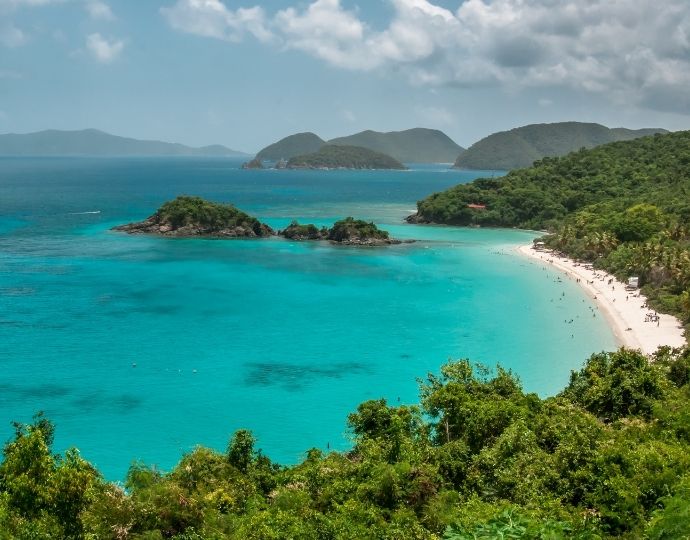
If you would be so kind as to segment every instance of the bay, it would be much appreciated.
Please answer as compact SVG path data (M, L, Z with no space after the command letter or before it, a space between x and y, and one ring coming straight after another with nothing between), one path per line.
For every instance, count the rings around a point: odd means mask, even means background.
M402 220L425 195L477 177L500 173L447 170L446 166L412 165L410 171L308 171L240 170L240 162L217 158L1 158L0 171L0 439L12 437L12 420L27 421L39 409L57 424L56 451L75 446L111 480L123 479L130 462L137 459L167 470L197 443L223 450L235 429L251 428L265 453L281 463L295 463L310 447L347 449L346 417L362 400L384 397L392 404L417 402L417 378L438 370L448 359L466 358L515 370L528 390L549 396L565 386L570 370L579 367L590 353L616 346L610 331L575 284L514 254L514 246L531 241L536 234L528 231L469 229L407 225ZM374 221L395 236L418 242L383 248L355 248L272 239L227 241L167 239L129 236L109 231L113 225L147 217L164 201L184 193L232 203L279 229L295 218L325 226L347 215Z

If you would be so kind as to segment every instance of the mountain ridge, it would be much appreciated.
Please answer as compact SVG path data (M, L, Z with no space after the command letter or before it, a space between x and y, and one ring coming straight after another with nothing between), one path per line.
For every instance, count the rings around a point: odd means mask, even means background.
M257 158L264 160L276 161L313 153L319 151L324 145L354 146L363 148L387 155L401 162L436 163L453 163L457 157L464 149L456 143L440 130L425 128L413 128L401 131L380 132L369 130L362 131L348 136L334 138L327 141L312 132L302 132L287 136L257 152Z
M656 133L668 133L668 131L660 128L646 128L635 130L624 128L609 128L600 124L569 121L565 122L532 124L494 133L478 141L472 145L456 159L454 167L467 169L508 170L529 167L536 161L545 157L558 157L583 148L591 148L612 142L631 140Z
M137 139L115 135L93 128L78 130L63 130L51 129L22 134L14 133L0 134L0 155L7 156L213 156L246 157L250 155L218 144L200 147L191 147L186 145L156 140Z

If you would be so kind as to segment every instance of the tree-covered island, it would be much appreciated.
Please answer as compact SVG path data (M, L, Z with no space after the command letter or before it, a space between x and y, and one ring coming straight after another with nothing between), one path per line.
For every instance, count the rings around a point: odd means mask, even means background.
M325 145L314 153L292 157L288 160L287 168L294 169L389 169L402 170L407 169L401 162L385 154L361 147L342 145Z
M173 237L247 238L266 237L274 234L273 230L267 225L229 204L214 203L195 196L178 196L175 200L166 202L152 215L144 221L131 223L114 227L113 230L121 231L133 234L149 234Z
M278 232L279 235L291 240L328 240L336 244L360 246L379 246L403 243L402 241L390 238L388 232L380 229L372 222L347 217L337 222L329 229L325 227L319 228L312 224L300 224L296 221L291 222L287 228Z

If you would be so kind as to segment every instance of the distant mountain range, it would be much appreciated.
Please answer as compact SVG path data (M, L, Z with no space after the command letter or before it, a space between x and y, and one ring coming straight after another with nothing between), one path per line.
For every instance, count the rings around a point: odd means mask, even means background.
M563 122L562 123L534 124L492 134L475 143L468 149L459 155L455 163L455 168L473 169L506 170L528 167L535 161L547 156L562 156L582 148L590 148L611 142L630 140L658 133L668 133L664 129L654 128L634 130L622 128L611 129L597 123Z
M219 145L214 145L195 148L180 144L151 140L141 140L113 135L94 129L72 131L48 130L25 134L0 134L0 155L9 156L168 156L212 156L247 157L247 154Z
M416 163L452 163L463 150L444 133L438 130L422 128L414 128L409 130L385 133L368 130L349 136L336 138L326 141L311 132L295 134L284 138L279 141L264 148L257 155L258 159L275 161L281 159L289 159L297 156L314 153L327 144L341 146L354 146L368 149L391 157L401 162Z

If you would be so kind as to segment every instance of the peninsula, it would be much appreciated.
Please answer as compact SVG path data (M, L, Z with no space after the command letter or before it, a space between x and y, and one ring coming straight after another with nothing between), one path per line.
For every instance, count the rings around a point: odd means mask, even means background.
M164 204L152 215L145 220L114 227L113 230L125 232L132 234L146 234L170 237L246 238L268 237L274 234L273 230L267 225L229 204L212 203L199 197L185 196L178 196L177 198Z
M667 322L672 327L685 326L690 329L690 202L687 195L690 189L690 171L686 165L690 160L690 130L607 144L588 150L581 150L559 158L544 158L529 168L512 171L504 177L496 179L479 179L430 196L418 203L418 212L407 219L411 222L479 226L516 227L551 232L542 239L543 247L574 262L565 270L573 273L577 263L592 263L599 276L608 273L607 284L620 290L612 280L617 279L624 283L631 277L638 277L642 295L646 297L648 310L674 315L680 322ZM577 279L594 282L593 275L579 273ZM632 333L636 325L628 323L623 326L623 332ZM601 302L605 295L592 288L590 292ZM620 297L611 294L610 303L620 303ZM636 341L647 350L646 340L640 337ZM679 341L676 336L666 344L676 345ZM633 302L627 294L623 302Z

